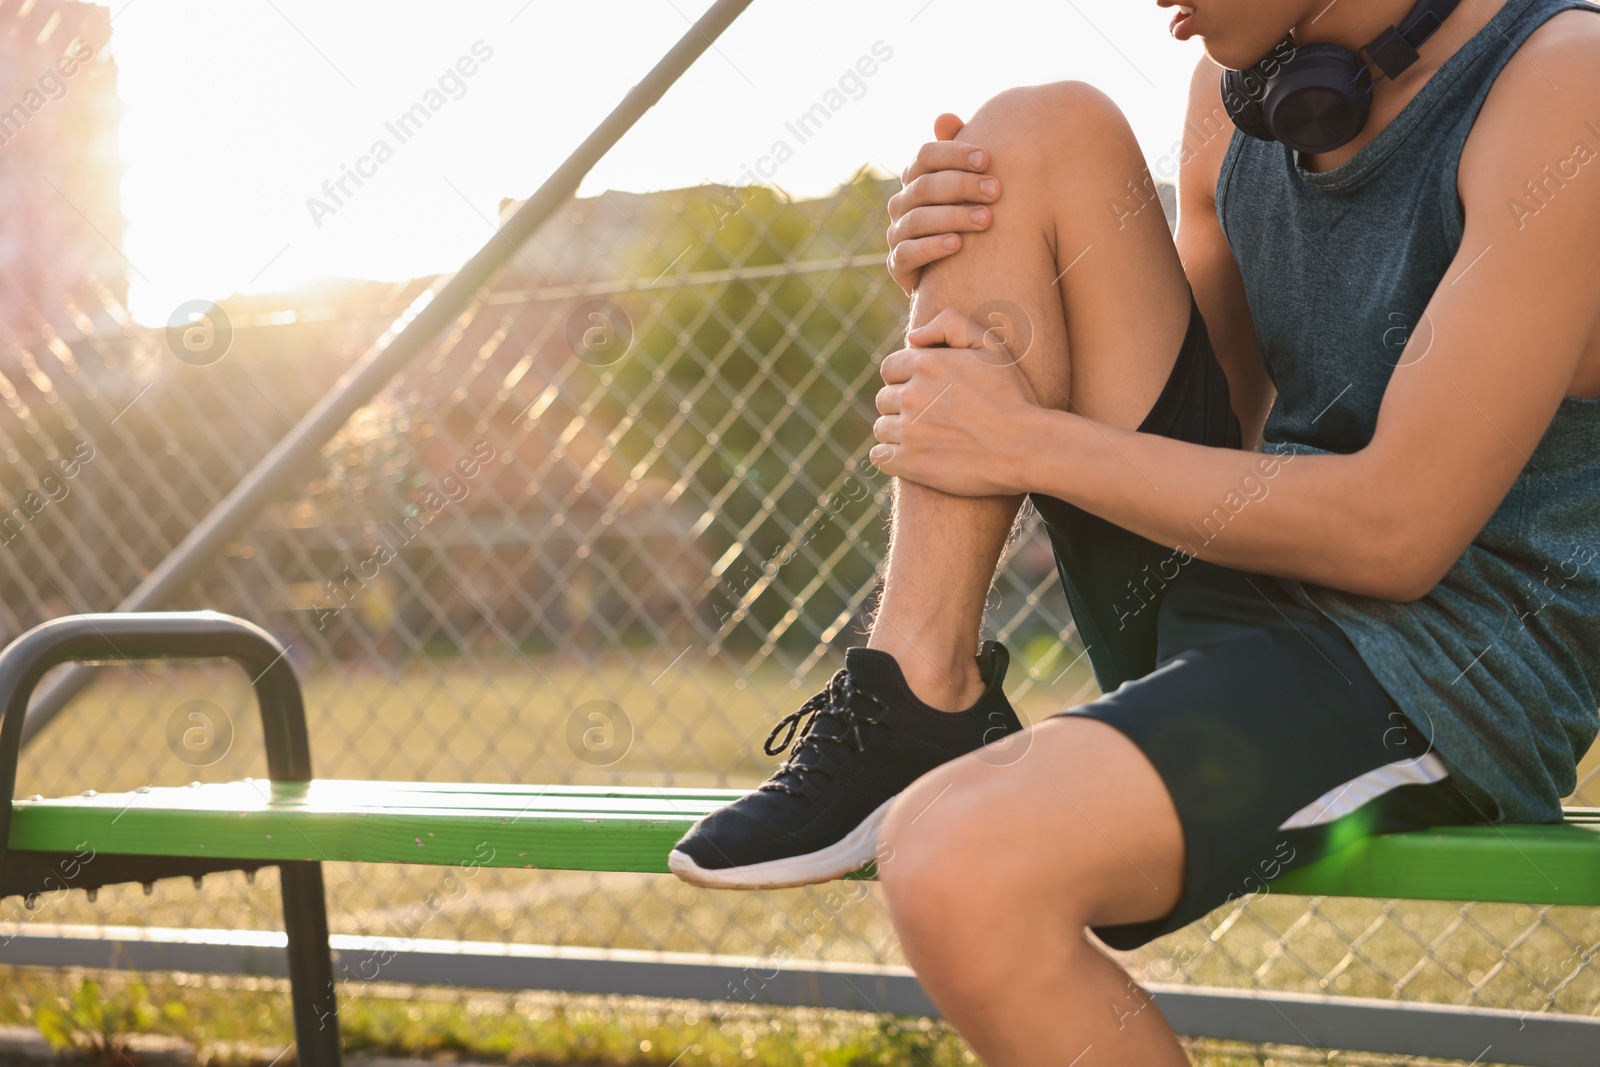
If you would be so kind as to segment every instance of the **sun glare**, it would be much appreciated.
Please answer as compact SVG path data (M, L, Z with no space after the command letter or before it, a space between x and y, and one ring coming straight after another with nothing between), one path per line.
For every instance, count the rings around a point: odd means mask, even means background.
M502 199L526 197L674 42L700 10L655 3L423 5L207 4L146 0L113 10L111 44L124 111L119 131L129 299L136 319L157 324L186 301L285 289L323 277L402 279L454 269L491 235ZM1075 76L1102 84L1122 100L1154 159L1175 137L1187 65L1159 59L1174 48L1147 12L1095 11L1098 26L1144 48L1137 66L1122 62L1073 11L1015 0L977 29L960 28L961 5L884 4L863 10L832 0L804 12L756 4L591 175L582 192L659 189L712 182L776 184L792 197L821 195L867 163L896 173L940 110L970 111L1008 83ZM957 31L976 52L933 80L927 73ZM1006 22L1029 20L1046 31L1016 36Z

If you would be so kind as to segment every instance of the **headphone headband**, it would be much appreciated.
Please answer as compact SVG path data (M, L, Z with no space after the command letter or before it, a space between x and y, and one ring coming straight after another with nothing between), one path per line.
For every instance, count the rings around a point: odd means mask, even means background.
M1444 20L1459 5L1459 0L1418 0L1399 27L1389 26L1363 49L1374 64L1392 81L1419 59L1418 48L1441 27Z

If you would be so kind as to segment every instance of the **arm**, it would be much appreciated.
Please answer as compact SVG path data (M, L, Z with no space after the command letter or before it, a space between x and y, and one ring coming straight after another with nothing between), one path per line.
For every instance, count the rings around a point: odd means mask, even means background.
M1242 429L1245 447L1257 445L1274 392L1260 353L1241 277L1218 216L1215 195L1223 159L1235 127L1221 103L1220 67L1203 55L1191 80L1179 166L1177 248L1216 353L1229 384L1230 399Z
M1426 310L1433 332L1417 331L1388 387L1372 443L1352 456L1300 456L1289 462L1227 449L1212 449L1116 428L1023 402L1023 393L996 387L991 367L946 348L915 348L891 354L882 369L896 394L897 414L880 419L874 459L889 472L954 492L1042 492L1062 498L1158 542L1178 546L1210 561L1390 599L1413 600L1432 588L1470 543L1523 468L1569 388L1595 373L1584 357L1600 316L1600 276L1594 269L1594 250L1600 246L1600 177L1574 181L1522 227L1505 203L1549 162L1568 158L1587 121L1600 114L1600 25L1591 18L1563 33L1539 32L1524 47L1533 63L1511 65L1498 80L1463 156L1458 184L1468 220L1460 254ZM965 328L950 315L911 335L913 345L958 344ZM981 447L966 447L979 424L998 427ZM1225 511L1225 535L1209 536L1205 519Z

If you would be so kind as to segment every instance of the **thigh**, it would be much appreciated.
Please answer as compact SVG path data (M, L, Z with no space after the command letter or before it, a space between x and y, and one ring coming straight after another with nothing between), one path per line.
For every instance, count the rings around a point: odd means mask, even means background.
M1126 682L1144 676L1156 666L1158 652L1157 618L1166 594L1193 560L1183 552L1151 541L1064 501L1037 494L1030 497L1045 526L1075 623L1102 692L1107 694ZM1138 427L1139 431L1212 447L1239 448L1241 441L1239 424L1232 410L1225 375L1211 347L1203 317L1191 297L1189 327L1162 392Z
M1154 672L1064 716L1094 719L1122 732L1150 761L1178 812L1184 842L1183 893L1171 910L1156 919L1096 924L1096 933L1115 948L1130 949L1187 924L1233 898L1264 892L1277 876L1363 834L1477 820L1425 738L1399 710L1336 626L1282 593L1271 579L1195 562L1160 608L1162 656Z
M1003 329L1022 367L1042 402L1129 429L1138 427L1161 391L1189 325L1189 287L1136 138L1121 113L1105 95L1082 83L1065 82L1007 91L984 105L962 131L961 138L989 149L1002 191L988 230L967 236L962 251L925 271L914 300L913 322L923 323L948 306L973 316L986 326Z

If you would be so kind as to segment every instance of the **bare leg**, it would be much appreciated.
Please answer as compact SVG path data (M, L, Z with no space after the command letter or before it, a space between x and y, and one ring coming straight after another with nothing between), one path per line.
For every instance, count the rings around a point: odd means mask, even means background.
M1088 719L1051 719L1032 730L1023 758L1003 765L969 754L922 777L896 800L879 841L881 883L907 956L931 996L990 1066L1127 1064L1174 1067L1188 1062L1161 1014L1115 962L1085 937L1085 926L1150 919L1170 911L1182 889L1183 840L1176 811L1161 779L1137 747L1110 726ZM1020 365L1040 399L1128 429L1140 425L1167 378L1189 322L1188 286L1134 138L1115 106L1087 86L1063 84L1005 93L980 109L961 137L990 149L1005 192L991 228L924 277L913 306L913 323L925 322L947 306L973 314L989 301L1007 301L1027 320L1033 343ZM979 693L973 656L994 568L1019 505L1019 498L963 499L903 482L899 484L885 591L871 644L894 653L919 697L947 710L969 707Z
M990 149L1004 193L989 231L969 236L961 252L926 271L913 301L912 326L926 322L948 306L972 315L997 306L1020 311L1010 342L1029 332L1032 342L1020 365L1041 401L1126 428L1137 428L1156 399L1180 348L1188 320L1188 285L1139 149L1121 113L1100 92L1079 83L1061 83L1006 92L980 108L960 137ZM961 710L971 706L983 691L974 660L986 599L1021 497L961 498L901 480L896 489L885 585L869 645L894 654L915 694L936 708Z
M1180 824L1166 788L1144 755L1124 735L1096 719L1054 717L1031 730L1031 745L1021 759L1002 767L969 754L920 778L894 803L879 842L881 884L908 959L927 991L989 1067L1121 1067L1179 1067L1189 1062L1160 1012L1116 962L1085 937L1085 926L1144 921L1170 912L1181 892L1184 853Z

